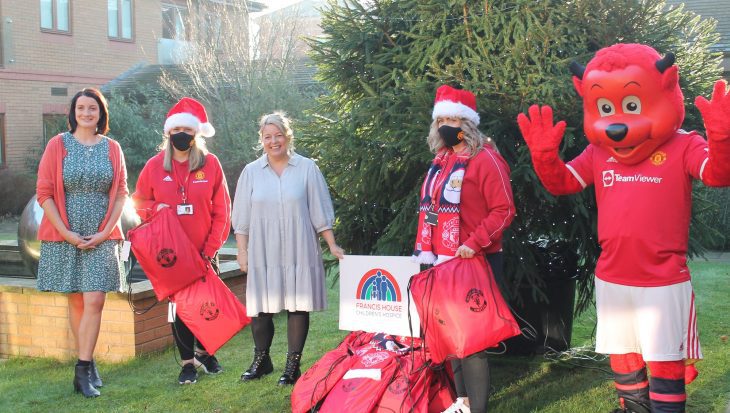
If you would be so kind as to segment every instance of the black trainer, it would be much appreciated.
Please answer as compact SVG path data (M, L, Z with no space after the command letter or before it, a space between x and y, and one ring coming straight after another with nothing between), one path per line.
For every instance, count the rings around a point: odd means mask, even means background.
M210 374L218 374L223 372L223 368L219 363L216 357L206 354L196 354L194 357L194 363L195 367L202 368L205 373Z
M195 367L192 363L188 363L183 366L178 379L179 384L183 385L184 384L192 384L197 382L197 372Z

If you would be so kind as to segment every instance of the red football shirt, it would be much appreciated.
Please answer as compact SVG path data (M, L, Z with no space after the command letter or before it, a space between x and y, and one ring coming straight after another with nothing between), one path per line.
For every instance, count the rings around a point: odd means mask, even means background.
M598 239L602 249L595 272L596 276L605 281L624 285L649 287L671 285L689 280L690 276L686 261L691 207L692 178L701 179L702 170L708 158L708 145L704 138L694 132L689 133L679 130L672 138L661 146L647 159L635 165L627 165L617 162L606 150L592 144L587 147L583 153L567 164L568 168L584 187L594 183L598 210Z
M173 171L169 172L163 169L164 150L150 159L140 173L136 186L136 191L132 196L138 213L144 220L152 215L159 203L168 204L176 213L178 204L183 204L180 187L184 187L187 194L185 203L193 206L193 215L177 215L182 227L192 243L206 256L211 257L220 249L226 240L230 231L230 223L231 203L225 178L218 158L210 153L206 155L205 166L190 173L188 161L182 162L172 161Z

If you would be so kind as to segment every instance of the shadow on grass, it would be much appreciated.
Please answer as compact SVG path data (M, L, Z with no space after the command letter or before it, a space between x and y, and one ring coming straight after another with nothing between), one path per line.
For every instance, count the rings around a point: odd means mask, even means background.
M591 362L581 367L561 362L551 362L537 356L531 357L493 356L490 360L492 383L492 395L490 399L490 410L501 412L543 412L562 401L569 400L579 395L584 395L600 388L605 388L612 378L607 363L597 362ZM610 399L605 401L610 404Z

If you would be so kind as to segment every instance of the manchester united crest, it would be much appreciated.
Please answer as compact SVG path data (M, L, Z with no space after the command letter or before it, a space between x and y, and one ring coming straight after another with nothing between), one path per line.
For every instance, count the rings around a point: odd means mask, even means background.
M216 302L204 302L201 306L199 314L207 321L212 321L216 319L220 312L215 303Z
M650 159L653 165L657 166L661 165L665 162L667 158L667 154L665 152L661 151L655 151L650 157Z
M173 249L166 248L161 250L160 250L156 258L157 262L163 267L166 268L172 267L177 262L177 257Z
M442 235L442 241L444 246L454 251L458 248L459 244L459 217L455 216L444 224Z

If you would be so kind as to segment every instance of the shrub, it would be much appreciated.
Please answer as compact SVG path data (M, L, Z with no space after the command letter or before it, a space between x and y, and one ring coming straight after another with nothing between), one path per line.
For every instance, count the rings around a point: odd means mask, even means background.
M5 169L0 171L0 216L9 215L17 215L21 214L25 206L35 193L35 179L32 175L22 174Z

